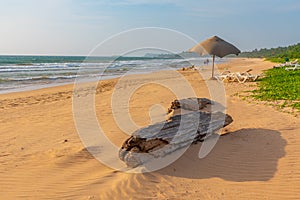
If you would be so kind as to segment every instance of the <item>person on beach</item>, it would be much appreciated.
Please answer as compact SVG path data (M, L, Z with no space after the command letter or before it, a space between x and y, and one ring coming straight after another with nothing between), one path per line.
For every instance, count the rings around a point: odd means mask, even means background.
M204 62L204 64L208 65L209 63L209 59L206 59Z

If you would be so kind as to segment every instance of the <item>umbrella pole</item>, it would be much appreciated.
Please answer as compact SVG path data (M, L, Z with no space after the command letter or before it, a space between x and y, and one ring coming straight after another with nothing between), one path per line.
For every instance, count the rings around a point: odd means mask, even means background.
M212 80L214 77L214 65L215 59L215 55L213 55L212 68Z

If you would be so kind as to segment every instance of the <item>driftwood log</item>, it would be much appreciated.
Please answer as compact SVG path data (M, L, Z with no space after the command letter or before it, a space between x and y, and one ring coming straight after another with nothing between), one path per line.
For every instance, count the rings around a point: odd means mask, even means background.
M188 98L186 99L178 100L174 100L171 104L170 108L168 110L169 114L172 110L180 109L191 110L195 111L202 110L210 105L214 104L216 103L206 98Z
M233 120L230 116L221 112L216 112L212 113L204 109L208 106L214 103L208 99L202 98L194 99L179 100L181 101L175 100L172 104L168 112L172 112L172 110L182 109L184 108L190 111L185 114L172 116L168 121L156 123L152 125L142 128L134 132L131 137L124 142L119 152L119 158L123 161L130 167L136 167L145 163L152 159L159 157L163 157L177 150L187 146L193 143L202 142L205 138L210 136L220 129L230 124ZM196 101L198 105L194 105Z

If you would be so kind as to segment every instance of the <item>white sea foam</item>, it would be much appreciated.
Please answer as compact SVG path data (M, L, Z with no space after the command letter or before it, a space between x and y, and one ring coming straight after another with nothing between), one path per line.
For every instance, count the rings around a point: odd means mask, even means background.
M174 70L192 65L203 65L203 61L208 58L198 58L176 59L157 59L141 58L118 60L113 61L112 59L101 59L96 62L71 62L63 57L61 57L67 61L63 62L55 62L55 58L53 62L37 62L34 58L35 63L29 64L11 63L13 64L1 64L1 57L0 60L0 88L1 94L9 89L24 88L44 85L46 87L48 85L68 83L72 82L76 78L78 78L78 71L80 68L80 74L79 78L86 80L93 79L97 76L102 79L106 79L118 76L121 76L125 73L144 73L168 69L174 69ZM50 56L47 61L52 59Z

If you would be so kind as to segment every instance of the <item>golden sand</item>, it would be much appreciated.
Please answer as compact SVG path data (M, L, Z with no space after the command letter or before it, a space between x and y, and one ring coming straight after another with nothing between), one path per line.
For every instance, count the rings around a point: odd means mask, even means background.
M72 97L73 85L69 85L30 91L0 95L0 137L1 141L0 154L0 199L300 199L300 119L291 115L280 112L269 106L244 101L235 96L236 92L246 89L252 83L240 84L226 84L227 112L235 121L221 132L230 134L222 136L210 154L202 160L198 159L198 152L201 144L192 145L182 157L164 169L145 174L129 174L111 169L102 164L86 151L77 133L73 119L72 104ZM164 112L176 97L168 88L150 82L172 78L169 71L162 71L149 74L131 76L130 85L140 84L141 80L149 80L149 84L144 85L136 90L131 96L129 103L129 111L134 122L139 126L144 126L150 124L149 109L155 104L159 104ZM95 106L99 122L107 135L119 147L128 136L121 131L114 120L111 108L111 98L119 78L101 82L99 87L96 91ZM255 74L274 65L259 59L234 59L217 67L222 71L226 69L243 72L251 68ZM209 97L207 89L201 76L195 71L180 72L191 85L198 97ZM130 87L127 85L120 85L117 87ZM164 116L156 116L158 121Z

